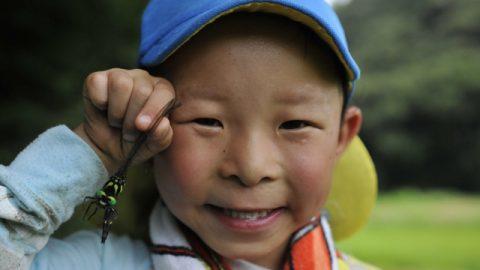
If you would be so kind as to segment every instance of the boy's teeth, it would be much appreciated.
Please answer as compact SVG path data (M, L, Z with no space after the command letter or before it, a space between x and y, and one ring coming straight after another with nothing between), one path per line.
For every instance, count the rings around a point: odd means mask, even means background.
M224 214L233 218L244 219L257 219L265 217L269 214L270 211L266 210L260 211L251 211L247 212L241 211L237 211L230 209L225 209L224 207L223 212Z

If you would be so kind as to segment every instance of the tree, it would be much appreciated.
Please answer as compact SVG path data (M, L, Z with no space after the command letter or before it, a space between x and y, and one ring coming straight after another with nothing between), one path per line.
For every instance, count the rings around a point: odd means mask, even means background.
M354 100L362 107L365 117L362 135L372 153L379 172L381 187L388 188L403 186L440 187L453 187L463 190L480 190L477 172L480 167L480 142L477 138L480 133L480 105L480 78L478 74L480 70L480 2L473 0L446 1L440 0L417 1L413 0L395 1L369 0L357 0L339 10L341 18L345 26L352 50L363 71Z

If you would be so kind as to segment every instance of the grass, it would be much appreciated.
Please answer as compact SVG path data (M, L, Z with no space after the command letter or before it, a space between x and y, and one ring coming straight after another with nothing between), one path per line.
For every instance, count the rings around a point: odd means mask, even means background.
M340 249L361 259L384 269L401 270L419 269L432 270L480 269L480 196L467 195L443 192L423 192L408 190L380 195L377 205L367 226L351 238L338 243Z

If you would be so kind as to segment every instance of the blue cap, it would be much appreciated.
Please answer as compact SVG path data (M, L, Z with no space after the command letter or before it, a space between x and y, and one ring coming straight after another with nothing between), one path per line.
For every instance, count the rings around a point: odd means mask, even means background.
M204 27L224 15L234 12L242 11L271 13L281 15L308 26L324 40L333 50L346 70L347 79L349 83L347 97L349 98L353 92L355 80L360 77L360 70L349 52L347 43L343 28L332 7L322 0L272 0L266 1L244 0L151 0L144 12L142 19L142 24L139 65L146 68L153 67L161 63Z

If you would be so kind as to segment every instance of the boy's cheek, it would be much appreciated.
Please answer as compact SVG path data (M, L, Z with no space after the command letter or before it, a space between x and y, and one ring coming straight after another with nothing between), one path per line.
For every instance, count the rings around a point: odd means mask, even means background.
M200 154L197 152L185 152L183 153L175 153L170 156L170 160L171 170L175 173L174 178L176 182L175 184L179 186L183 190L188 191L189 189L193 189L201 183L204 177L203 173L202 168L205 168L199 162L200 158Z
M169 179L175 183L168 183L177 187L176 188L186 193L194 193L192 194L184 194L189 196L197 194L200 189L207 184L206 181L211 174L209 171L212 166L212 158L209 158L213 151L208 151L201 146L196 144L186 136L177 133L170 146L162 155L162 162L164 162L166 166L162 166L170 175Z
M290 182L289 184L292 190L293 202L293 207L299 209L299 215L308 218L318 213L318 212L323 206L328 196L331 187L332 173L334 165L334 159L333 155L321 155L317 153L304 153L304 155L292 155L289 161L291 165L289 168L290 172Z

